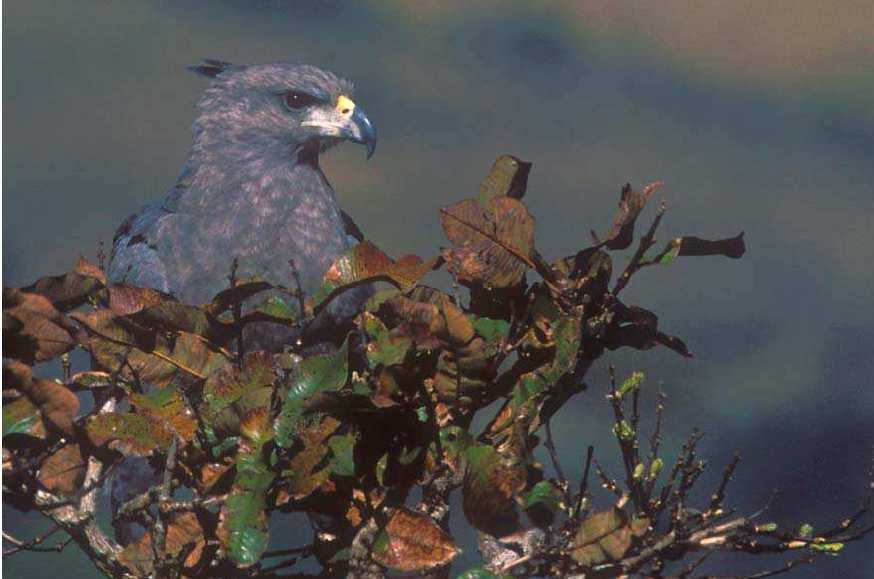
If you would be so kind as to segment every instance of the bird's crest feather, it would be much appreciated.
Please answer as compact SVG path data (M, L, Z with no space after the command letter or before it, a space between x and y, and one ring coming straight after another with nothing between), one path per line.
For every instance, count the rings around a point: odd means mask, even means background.
M233 65L229 62L213 59L203 59L203 64L188 66L188 69L196 73L209 78L214 78L226 70Z

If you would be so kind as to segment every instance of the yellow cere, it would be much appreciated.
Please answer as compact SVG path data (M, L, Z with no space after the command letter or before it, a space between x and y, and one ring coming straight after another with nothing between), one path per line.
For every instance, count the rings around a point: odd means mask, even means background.
M344 95L340 95L337 100L336 107L336 111L342 114L346 115L351 114L354 110L356 105L353 101Z

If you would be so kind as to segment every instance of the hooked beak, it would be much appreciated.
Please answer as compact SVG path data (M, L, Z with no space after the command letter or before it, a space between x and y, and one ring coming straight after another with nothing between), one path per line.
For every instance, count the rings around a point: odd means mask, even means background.
M377 133L371 122L364 112L361 108L356 107L350 120L353 128L353 135L350 140L365 145L368 159L372 158L377 142Z
M348 140L365 145L368 159L372 156L376 146L377 138L376 131L371 122L362 109L346 96L340 95L333 109L321 108L314 110L309 119L301 123L301 126L315 129L320 137L325 137Z

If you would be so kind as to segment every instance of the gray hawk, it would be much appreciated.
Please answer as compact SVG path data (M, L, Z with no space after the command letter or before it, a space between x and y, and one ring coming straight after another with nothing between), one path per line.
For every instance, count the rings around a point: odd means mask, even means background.
M232 263L237 260L237 275L256 275L273 284L294 287L292 259L304 293L318 289L324 271L353 243L348 234L358 231L339 206L335 194L319 166L319 154L345 139L366 145L368 159L376 146L376 133L365 112L352 101L352 84L320 68L283 62L240 66L210 59L191 69L213 80L198 104L199 115L193 125L194 143L179 179L163 201L147 205L126 219L115 235L107 276L111 282L124 282L167 292L186 304L206 303L228 286ZM110 497L113 511L159 482L147 460L128 457L116 470ZM329 321L350 316L371 290L364 286L334 300L326 313ZM265 328L261 323L248 343L274 350L287 343L293 333L285 327ZM144 530L131 523L117 523L116 535L124 545L137 538Z
M282 62L240 66L210 59L190 69L213 80L198 104L199 115L193 125L194 143L179 179L163 201L150 204L125 220L115 235L107 274L110 281L154 288L171 294L184 303L205 303L226 287L233 260L238 260L238 275L256 275L271 283L294 288L290 259L294 261L304 293L314 292L330 264L352 244L347 231L356 227L340 208L334 192L319 165L319 154L345 139L366 145L368 159L376 146L376 131L363 110L352 101L352 83L313 66ZM267 340L254 340L255 344L275 350L288 335L275 328ZM349 316L350 298L331 305L332 316Z

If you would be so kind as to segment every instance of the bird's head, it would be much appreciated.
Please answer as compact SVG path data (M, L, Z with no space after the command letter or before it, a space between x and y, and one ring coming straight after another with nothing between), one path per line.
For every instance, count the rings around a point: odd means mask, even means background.
M239 66L219 61L209 60L190 69L214 80L200 103L201 112L198 122L200 129L212 133L212 138L226 138L238 142L249 141L264 146L278 146L282 151L296 153L306 150L322 151L339 142L346 140L366 145L368 159L372 155L376 145L376 131L365 113L352 99L352 83L318 67L281 62L268 64Z

